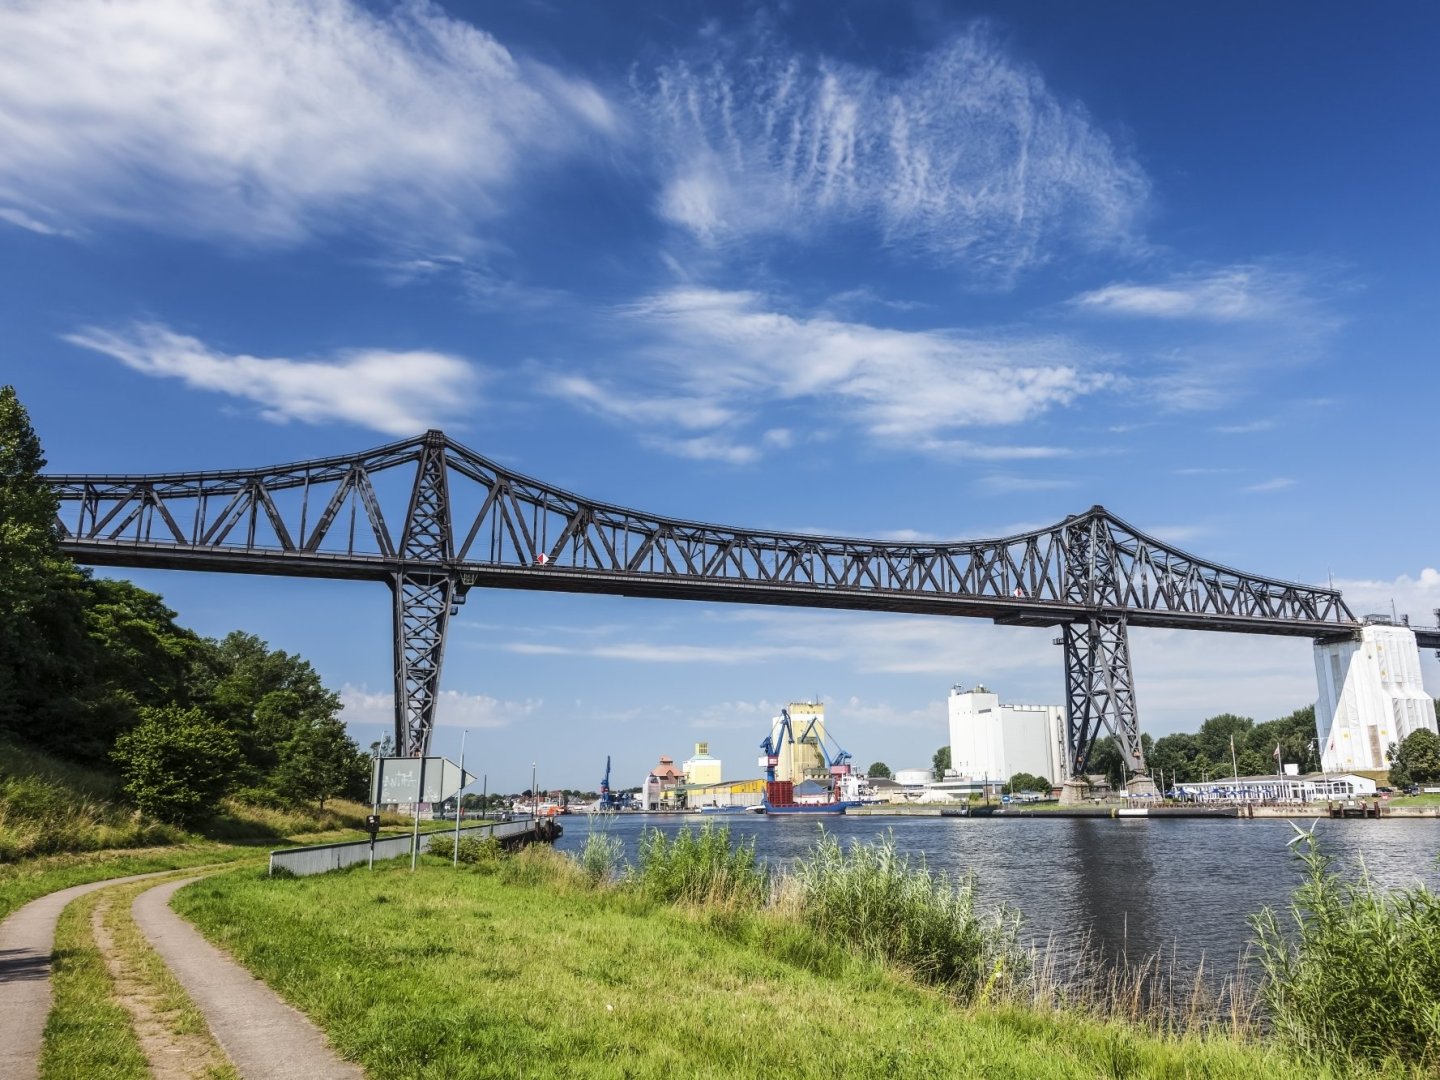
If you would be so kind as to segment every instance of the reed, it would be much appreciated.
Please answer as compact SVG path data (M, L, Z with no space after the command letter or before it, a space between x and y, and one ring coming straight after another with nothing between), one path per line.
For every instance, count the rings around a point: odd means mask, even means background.
M759 907L769 895L769 877L766 869L756 856L754 839L732 844L729 826L706 821L697 831L686 825L672 839L659 829L646 830L640 839L636 865L627 878L646 897L659 902L705 904L721 906Z
M985 911L977 907L975 878L954 879L898 852L892 834L871 843L855 841L844 849L834 837L825 833L791 870L780 890L785 901L815 933L827 939L846 941L861 955L903 967L921 981L946 988L960 1001L1008 1001L1025 991L1031 970L1031 958L1019 941L1020 914L1002 906Z
M1394 890L1377 890L1361 865L1358 876L1349 880L1337 872L1332 860L1307 834L1297 853L1306 871L1284 916L1268 907L1251 918L1262 976L1260 992L1274 1036L1312 1060L1346 1059L1367 1064L1397 1063L1418 1070L1440 1073L1440 897L1421 884Z

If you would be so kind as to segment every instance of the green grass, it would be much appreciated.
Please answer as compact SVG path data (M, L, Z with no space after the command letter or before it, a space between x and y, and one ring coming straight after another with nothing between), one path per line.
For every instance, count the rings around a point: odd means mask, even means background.
M1392 796L1386 805L1393 806L1440 806L1440 793L1421 794L1410 796Z
M128 1012L113 998L112 983L103 957L95 946L90 925L91 914L102 895L98 892L77 899L64 910L57 927L52 981L53 1007L45 1029L40 1068L41 1080L145 1080L151 1073L133 1030Z
M395 863L307 878L270 880L248 868L211 877L177 893L175 907L324 1028L337 1048L378 1080L393 1078L555 1077L620 1078L779 1076L804 1080L981 1077L1202 1077L1271 1080L1333 1076L1324 1067L1300 1067L1277 1050L1224 1038L1162 1037L1130 1025L1017 1007L960 1009L950 998L775 911L661 905L634 889L596 889L577 864L542 847L503 859L501 871L459 868L428 855L416 874Z
M114 773L66 762L6 735L0 735L0 865L48 855L154 847L165 844L191 844L207 840L281 843L298 840L315 843L347 838L361 829L370 807L346 800L331 800L323 810L313 807L270 808L245 804L233 799L223 800L215 815L197 834L145 819L121 799L118 777ZM384 825L397 830L411 823L403 815L386 814Z
M29 860L20 863L0 865L0 920L30 900L73 885L139 874L261 857L254 849L209 843L198 843L138 851L118 851L54 856Z
M262 861L270 848L294 844L311 844L363 839L366 835L354 829L336 828L316 833L301 833L287 837L265 836L261 844L225 843L191 837L187 842L138 850L115 850L63 854L25 859L17 862L0 862L0 920L30 900L73 885L151 872L247 860ZM393 821L394 815L386 815L387 823ZM421 823L439 826L444 823Z

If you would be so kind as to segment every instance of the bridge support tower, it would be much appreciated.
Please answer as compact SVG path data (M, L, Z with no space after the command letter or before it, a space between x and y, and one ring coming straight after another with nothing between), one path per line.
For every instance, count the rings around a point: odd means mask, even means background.
M428 751L435 720L448 619L463 598L465 589L448 569L454 558L443 434L432 431L425 437L400 547L402 566L390 579L394 596L395 740L397 756L424 756Z
M1067 779L1062 789L1062 802L1080 801L1088 792L1087 767L1094 740L1103 731L1115 737L1130 779L1126 789L1131 795L1156 793L1148 772L1141 741L1128 642L1127 626L1124 617L1092 617L1086 622L1062 626L1066 680L1066 733Z

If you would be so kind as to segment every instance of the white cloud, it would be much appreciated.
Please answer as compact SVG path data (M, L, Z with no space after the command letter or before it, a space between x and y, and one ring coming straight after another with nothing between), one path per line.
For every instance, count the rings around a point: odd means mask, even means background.
M455 691L441 691L436 703L436 726L471 728L498 728L526 718L540 710L544 704L541 699L506 700ZM394 726L394 695L390 692L372 692L367 687L346 683L339 692L346 724Z
M264 420L280 423L295 421L308 423L345 422L393 435L412 435L467 415L479 377L473 368L459 357L428 351L397 352L374 349L353 349L329 359L266 358L217 352L194 337L180 334L160 324L142 323L120 332L90 327L64 337L71 343L102 353L147 376L178 379L191 389L220 393L256 403Z
M993 495L1064 490L1075 486L1075 481L1057 478L1032 477L1002 474L992 474L978 478L975 482L976 488L987 494Z
M1276 421L1272 419L1261 419L1247 422L1216 426L1215 432L1225 434L1247 434L1258 433L1273 430L1276 426Z
M74 235L71 231L47 224L28 213L17 208L0 206L0 220L15 226L41 235L52 236L65 236Z
M1068 312L1101 316L1112 325L1122 318L1129 362L1123 371L1127 389L1141 402L1156 404L1166 410L1208 410L1234 405L1268 374L1309 363L1325 355L1343 322L1341 300L1350 287L1332 267L1320 262L1279 259L1171 274L1153 282L1118 282L1071 298ZM1269 430L1275 420L1262 418L1228 424L1217 429L1227 435ZM1185 334L1175 334L1175 322L1185 321Z
M1294 486L1296 480L1286 477L1278 477L1246 486L1241 489L1243 492L1259 494L1276 492Z
M802 403L845 418L885 445L959 459L1004 460L1058 457L1067 451L1054 447L993 445L945 437L957 428L1019 424L1109 385L1109 375L1095 369L1094 359L1064 338L987 336L949 331L900 331L818 315L788 315L756 293L680 287L655 295L621 312L621 320L639 329L649 343L638 351L645 365L631 365L625 385L567 373L546 380L547 392L624 424L646 423L644 438L675 453L746 463L786 439L736 435L766 407L779 403Z
M1409 616L1414 625L1436 625L1435 609L1440 607L1440 570L1428 567L1421 570L1416 578L1403 574L1392 580L1341 579L1334 582L1335 587L1340 589L1352 612L1358 616L1369 614L1390 614L1393 602L1395 614Z
M351 0L70 0L64 3L23 0L0 7L0 192L25 212L46 204L68 220L110 219L183 234L217 236L247 244L291 243L344 222L444 236L494 212L518 175L618 126L610 106L593 87L510 52L492 37L423 0L390 6L380 15Z
M1211 535L1214 530L1208 527L1199 525L1157 525L1143 528L1142 531L1148 535L1165 542L1173 544L1181 544L1191 542Z
M1226 322L1275 318L1294 309L1304 297L1305 281L1299 275L1257 265L1238 265L1214 271L1176 275L1160 284L1116 283L1075 297L1070 303L1082 310L1104 314L1169 319L1190 319Z
M710 51L665 65L639 89L665 172L658 207L665 218L710 244L761 234L799 236L838 224L861 223L878 231L893 248L971 267L1002 279L1046 259L1053 248L1069 243L1087 247L1127 242L1149 190L1141 167L1097 128L1082 106L1057 99L1036 70L1013 59L987 27L979 25L924 54L909 70L895 76L826 58L797 55L768 40L721 41Z
M510 642L500 646L505 651L521 655L547 655L577 656L645 663L674 664L717 664L724 665L761 663L784 658L826 659L832 656L826 649L810 646L771 647L756 645L697 645L678 643L625 642L591 645L562 645L522 642Z

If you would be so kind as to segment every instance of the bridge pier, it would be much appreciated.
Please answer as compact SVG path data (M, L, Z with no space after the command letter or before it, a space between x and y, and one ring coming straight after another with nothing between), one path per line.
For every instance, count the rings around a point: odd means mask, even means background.
M396 749L397 756L424 756L428 751L435 720L448 619L455 605L463 600L463 590L447 567L453 562L454 552L444 435L432 430L422 440L417 470L399 549L402 566L393 576L394 614Z
M1062 792L1062 802L1080 798L1092 745L1102 729L1115 737L1132 780L1128 786L1132 793L1153 793L1140 736L1125 617L1092 617L1086 622L1062 626L1066 685L1066 732L1067 780Z

